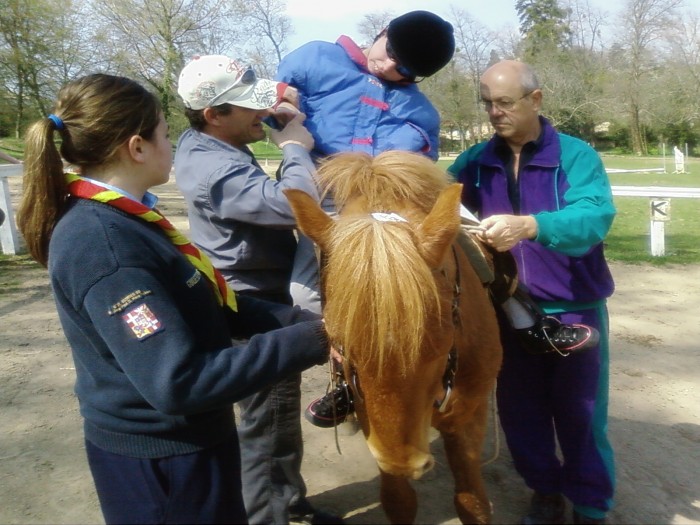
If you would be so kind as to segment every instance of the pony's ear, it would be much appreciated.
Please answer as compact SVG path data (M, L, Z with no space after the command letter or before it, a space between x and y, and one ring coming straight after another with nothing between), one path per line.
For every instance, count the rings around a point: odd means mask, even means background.
M418 233L422 255L431 268L437 268L445 257L458 232L460 224L459 209L462 188L462 184L454 183L442 191L431 211L422 222L418 229Z
M299 229L320 246L323 251L326 247L326 243L333 221L323 210L314 199L302 190L294 189L285 189L284 192L287 197L293 212L296 218Z

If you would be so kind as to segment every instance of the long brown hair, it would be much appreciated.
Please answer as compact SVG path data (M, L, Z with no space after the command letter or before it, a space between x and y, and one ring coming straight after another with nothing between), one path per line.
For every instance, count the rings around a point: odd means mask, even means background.
M27 131L26 139L22 202L17 214L17 223L32 257L46 267L48 259L48 246L53 231L64 210L67 194L63 160L80 170L106 164L113 160L119 147L134 134L150 140L159 122L161 108L158 99L138 83L127 78L101 74L92 74L68 83L59 91L53 115L35 122ZM58 131L61 140L60 155L54 139L54 131Z

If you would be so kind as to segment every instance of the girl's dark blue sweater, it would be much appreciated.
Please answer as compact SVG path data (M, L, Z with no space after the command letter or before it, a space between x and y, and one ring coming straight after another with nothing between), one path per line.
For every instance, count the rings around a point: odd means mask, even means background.
M105 204L87 200L73 200L55 228L49 248L49 274L61 323L73 353L77 376L75 388L84 420L86 439L105 450L122 455L153 458L193 452L223 442L236 428L231 404L285 377L328 359L328 341L319 317L304 310L238 296L238 313L232 313L218 305L208 280L185 259L160 228ZM250 338L248 344L232 344L233 337Z

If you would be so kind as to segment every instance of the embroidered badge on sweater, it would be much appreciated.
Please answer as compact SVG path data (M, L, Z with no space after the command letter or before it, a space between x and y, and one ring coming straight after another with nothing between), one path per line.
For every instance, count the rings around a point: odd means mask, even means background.
M134 308L122 316L123 319L135 335L138 340L142 340L155 333L163 329L162 324L145 303Z

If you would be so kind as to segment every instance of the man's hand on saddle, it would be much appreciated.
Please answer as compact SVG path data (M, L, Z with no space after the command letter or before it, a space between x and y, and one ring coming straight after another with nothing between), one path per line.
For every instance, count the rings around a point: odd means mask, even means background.
M500 252L508 251L512 248L520 241L524 239L532 239L536 237L537 233L537 225L536 221L532 216L502 215L493 215L482 220L477 228L473 228L472 231L481 241Z

